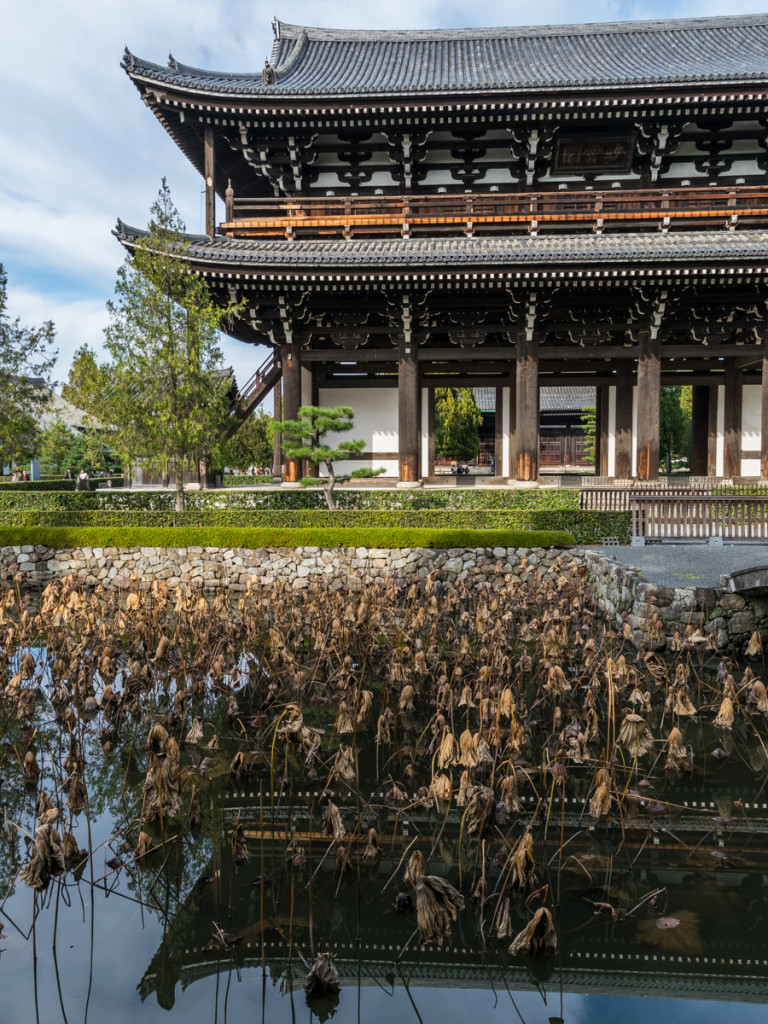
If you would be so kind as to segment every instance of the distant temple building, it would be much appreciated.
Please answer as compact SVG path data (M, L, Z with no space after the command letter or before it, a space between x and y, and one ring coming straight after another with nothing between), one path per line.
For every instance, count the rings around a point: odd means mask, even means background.
M126 53L123 66L149 108L202 175L206 185L206 236L191 237L185 257L218 296L247 300L247 310L231 331L241 341L269 345L271 356L240 395L246 410L279 383L284 415L291 418L302 403L354 406L357 435L368 442L361 464L383 467L404 485L415 486L434 466L434 388L452 385L495 388L495 473L502 479L536 480L541 460L540 388L595 388L598 425L596 467L599 474L654 479L659 473L660 386L673 383L693 385L692 469L699 476L768 475L768 15L540 28L371 32L303 28L275 21L273 51L263 70L234 74L199 70L170 59L167 68ZM141 243L141 231L118 222L118 236L127 248ZM289 463L286 476L296 480L300 468Z

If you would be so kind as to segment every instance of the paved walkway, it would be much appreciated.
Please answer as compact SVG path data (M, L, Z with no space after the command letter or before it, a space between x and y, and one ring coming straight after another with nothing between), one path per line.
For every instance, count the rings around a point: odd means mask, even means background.
M721 587L721 576L739 570L768 565L768 545L747 543L724 544L720 546L704 544L676 544L664 543L639 547L621 546L591 546L593 550L597 550L627 566L637 567L650 582L669 587Z

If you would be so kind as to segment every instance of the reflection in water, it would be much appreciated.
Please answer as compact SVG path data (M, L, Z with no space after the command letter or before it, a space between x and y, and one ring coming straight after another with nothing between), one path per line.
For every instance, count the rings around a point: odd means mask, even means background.
M162 590L124 595L51 587L37 610L12 590L1 595L0 791L4 812L0 857L0 966L6 1010L17 1021L226 1020L382 1019L392 1014L444 1024L476 1014L534 1021L632 1019L635 996L693 1002L697 1020L714 1020L723 1000L740 1002L739 1015L749 1021L749 1002L766 1000L766 711L759 658L739 668L695 633L665 640L658 620L611 638L594 618L585 580L564 564L545 574L523 565L520 578L474 593L425 581L409 590L392 585L364 591L256 589L236 603ZM313 966L322 979L338 975L339 990L307 995L303 984ZM533 937L532 955L511 955Z

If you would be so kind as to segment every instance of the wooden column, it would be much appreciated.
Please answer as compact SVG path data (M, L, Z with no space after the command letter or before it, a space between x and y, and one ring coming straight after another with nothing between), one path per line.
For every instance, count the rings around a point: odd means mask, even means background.
M709 401L707 453L707 475L713 477L717 477L717 441L718 421L719 387L717 384L709 385Z
M741 475L742 421L742 375L733 357L725 359L725 394L724 417L724 461L723 470L725 478L733 478Z
M281 346L283 419L288 420L296 419L301 405L301 369L298 346L289 343ZM302 469L301 460L284 458L285 469L284 478L287 483L299 483Z
M419 375L415 344L409 340L401 342L400 347L398 382L398 425L399 447L399 483L418 483L420 478L419 466L420 432L420 398Z
M205 185L205 232L212 240L215 235L215 185L214 162L215 156L213 126L207 125L204 130L204 163Z
M497 386L495 389L495 409L494 468L493 475L498 476L502 476L506 475L504 471L503 462L503 436L504 432L503 415L503 387Z
M595 389L595 428L594 449L594 472L596 476L600 472L599 468L601 461L602 431L601 416L602 416L601 401L603 386L598 385Z
M692 390L691 454L691 471L694 476L706 476L708 471L709 418L710 412L710 387L706 385L693 385Z
M539 465L539 393L538 370L538 342L527 332L521 332L518 338L516 419L517 479L523 481L537 481Z
M633 370L632 363L625 359L618 362L616 380L615 435L615 470L614 474L616 478L627 479L632 477L632 434L633 412Z
M281 434L275 429L273 436L273 463L272 472L274 478L282 478L282 465ZM273 418L276 425L282 420L282 396L281 382L279 379L273 388Z
M660 343L657 333L650 330L640 333L638 351L637 389L638 401L637 426L637 479L642 480L657 480L659 472L660 365Z
M599 424L600 436L599 447L600 461L595 463L595 471L598 476L609 476L609 434L610 394L610 385L606 384L598 387L599 417Z
M426 476L431 477L435 475L435 422L436 400L436 392L434 386L427 389L427 430L428 434L427 447L427 459Z
M508 422L509 446L509 462L504 469L504 474L511 479L516 479L517 471L516 414L517 404L517 364L514 360L509 367L509 399Z
M761 466L760 473L761 479L768 479L768 336L763 341L762 376L761 399L761 438L760 442L761 458Z

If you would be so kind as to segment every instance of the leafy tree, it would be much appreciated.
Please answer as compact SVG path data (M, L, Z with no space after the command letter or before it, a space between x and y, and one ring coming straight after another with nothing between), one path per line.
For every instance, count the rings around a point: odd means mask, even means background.
M104 432L94 423L86 419L82 427L77 429L71 427L60 420L54 422L42 432L39 452L44 472L59 475L65 475L69 469L73 474L83 467L89 473L110 468L117 468L118 464L114 458Z
M232 437L223 444L221 454L222 464L245 472L252 466L262 470L271 468L273 459L273 418L262 409L247 418Z
M660 401L660 455L665 459L668 473L671 469L672 461L687 456L690 444L689 430L681 404L682 386L665 386L661 388Z
M310 406L302 406L298 411L298 418L294 420L283 420L279 425L282 441L283 452L286 458L306 460L313 466L326 468L328 478L304 478L301 484L305 486L323 485L328 508L333 510L337 508L333 494L336 482L343 479L377 476L385 470L372 471L364 468L355 471L347 476L338 476L334 470L334 462L348 459L361 454L365 447L364 440L339 441L334 448L322 442L328 434L346 433L354 427L353 410L349 407L330 408Z
M482 423L482 416L471 388L437 388L435 396L435 449L437 454L447 458L461 460L470 460L476 457L480 450L479 427Z
M52 347L55 335L54 324L48 321L38 328L23 327L18 318L12 320L7 313L7 277L0 263L0 397L0 462L21 461L35 455L39 442L39 417L50 401L50 377L58 354Z
M595 460L596 449L597 415L595 406L588 406L581 409L582 414L580 418L580 424L584 431L585 442L584 445L584 453L587 459Z
M153 206L147 235L139 241L118 272L114 300L107 304L111 322L104 332L110 360L99 366L88 347L78 353L72 381L72 399L110 431L110 437L125 462L139 458L158 470L170 463L176 476L176 510L184 510L183 466L209 452L223 432L230 409L229 385L218 371L221 361L217 332L224 321L240 309L231 303L220 307L213 299L203 279L189 272L184 258L188 248L183 233L185 228L173 203L165 179Z

